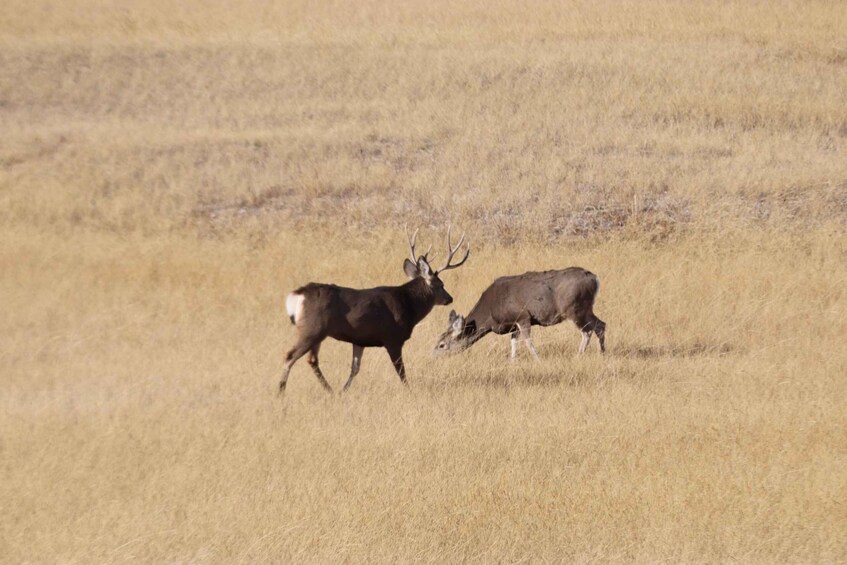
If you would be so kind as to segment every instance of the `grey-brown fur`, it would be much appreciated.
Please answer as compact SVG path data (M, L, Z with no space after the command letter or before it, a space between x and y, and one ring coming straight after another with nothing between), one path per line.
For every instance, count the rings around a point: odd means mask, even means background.
M569 320L573 321L582 332L583 338L579 351L583 352L588 344L592 332L597 335L601 352L605 350L605 323L594 315L593 307L599 288L599 280L596 275L582 268L573 267L565 269L540 272L528 272L521 275L499 277L485 290L467 317L462 317L451 310L448 330L441 335L433 351L435 355L462 351L489 333L512 335L512 359L516 356L518 338L524 340L531 353L538 358L530 337L531 325L550 326Z
M451 266L450 261L461 244L462 239L454 249L450 244L448 231L448 255L446 265L438 271L431 270L426 254L415 258L414 236L409 240L412 260L404 260L404 271L410 280L401 286L385 286L368 289L351 289L330 284L310 283L292 292L286 300L289 316L298 332L297 342L285 357L285 365L279 385L280 394L284 393L291 368L297 360L308 353L307 361L325 390L332 391L318 366L318 355L322 341L328 337L353 344L353 358L350 375L343 389L348 389L359 370L364 347L382 347L386 349L401 381L406 385L406 377L401 348L410 337L415 326L437 305L448 305L453 301L437 274L442 271L460 266L468 259L469 247L462 262Z

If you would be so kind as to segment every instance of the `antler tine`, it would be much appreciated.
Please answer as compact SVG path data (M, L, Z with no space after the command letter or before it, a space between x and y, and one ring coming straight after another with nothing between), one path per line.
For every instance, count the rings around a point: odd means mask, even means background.
M415 244L416 238L419 228L415 230L414 235L410 238L408 234L408 230L406 225L404 225L404 229L408 242L409 240L411 258L412 262L416 264L417 263L417 259L415 255Z
M452 265L450 263L455 254L460 248L465 238L464 232L455 247L451 245L451 233L452 227L451 224L448 228L447 241L448 255L444 266L437 272L440 272L459 267L469 258L470 246L468 241L465 254L463 258L459 263Z

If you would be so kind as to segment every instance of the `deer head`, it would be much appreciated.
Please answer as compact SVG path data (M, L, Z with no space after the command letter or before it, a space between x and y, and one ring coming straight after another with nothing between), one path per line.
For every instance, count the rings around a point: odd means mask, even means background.
M472 344L476 328L474 322L468 322L465 317L451 310L449 315L448 324L448 329L440 335L433 350L433 356L441 356L447 354L457 353L467 348Z
M431 268L428 257L431 247L422 255L416 256L415 245L418 229L410 238L406 230L406 235L409 242L411 259L406 259L403 266L405 274L411 279L421 278L434 296L435 304L440 305L448 305L452 303L453 299L445 289L443 283L438 276L441 272L461 266L469 258L469 243L466 244L466 250L463 259L455 264L451 264L452 259L461 246L464 240L464 233L455 247L451 245L451 228L448 227L447 242L447 258L443 267L437 270Z

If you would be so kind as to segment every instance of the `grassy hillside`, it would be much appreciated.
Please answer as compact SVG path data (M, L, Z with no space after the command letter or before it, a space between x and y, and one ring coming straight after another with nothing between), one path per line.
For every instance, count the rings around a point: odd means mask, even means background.
M635 561L837 562L847 560L847 289L847 13L838 2L600 2L596 3L412 2L398 9L393 3L201 2L12 2L0 17L0 544L2 561ZM434 361L429 354L450 310L436 307L404 349L411 390L403 390L383 350L365 350L362 372L347 397L325 396L304 361L294 367L284 405L274 396L284 353L295 338L283 305L286 292L311 280L361 287L403 282L404 224L422 227L421 239L440 251L448 221L468 232L474 250L467 264L443 277L463 314L495 276L579 264L601 276L596 312L608 323L608 354L575 355L580 334L569 324L533 332L542 360L508 363L508 338L487 337L461 356ZM350 345L327 341L320 359L329 382L338 390L349 372Z

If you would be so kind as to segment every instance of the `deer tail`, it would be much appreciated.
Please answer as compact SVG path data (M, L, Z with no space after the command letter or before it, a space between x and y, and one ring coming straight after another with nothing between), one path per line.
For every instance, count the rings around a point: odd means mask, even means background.
M589 278L593 281L594 285L594 289L593 293L595 297L599 292L600 286L600 281L598 276L592 272L588 271L585 271Z
M296 324L302 317L303 311L303 305L305 300L305 296L296 292L293 292L286 297L286 309L290 320L292 324Z

